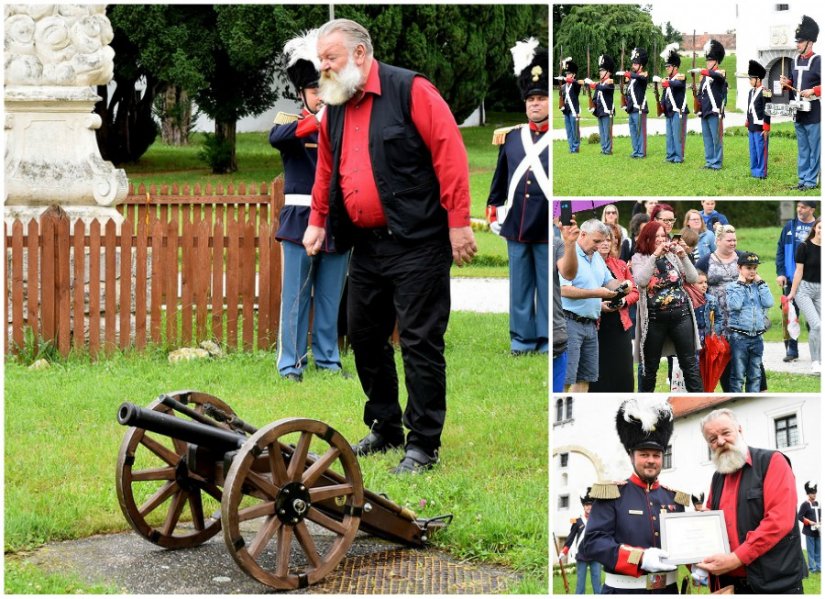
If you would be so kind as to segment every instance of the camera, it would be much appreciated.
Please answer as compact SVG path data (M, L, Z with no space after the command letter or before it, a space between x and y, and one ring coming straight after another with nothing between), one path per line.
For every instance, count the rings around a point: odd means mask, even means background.
M630 292L630 287L628 283L624 282L614 291L618 294L608 302L608 306L611 308L617 308L621 307L621 302L622 298L626 296Z

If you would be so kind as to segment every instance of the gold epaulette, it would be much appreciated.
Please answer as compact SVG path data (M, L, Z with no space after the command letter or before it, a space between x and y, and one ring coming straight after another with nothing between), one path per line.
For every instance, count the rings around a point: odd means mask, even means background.
M768 98L772 98L772 93L770 90L764 89L763 89L762 93L763 97Z
M601 481L593 484L593 485L590 491L590 496L595 499L616 499L620 497L619 486L625 484L625 481L618 482L616 481Z
M675 494L674 501L678 504L685 506L690 506L692 501L691 494L671 488L665 485L661 485L661 487Z
M522 124L517 125L495 129L493 133L492 145L502 145L504 142L507 134L512 131L522 127Z
M611 78L609 79L608 79L603 83L606 85L612 85L614 84L614 80Z
M283 125L298 121L301 117L298 115L292 114L280 111L282 112L278 112L273 122L277 125Z
M578 519L579 518L570 518L570 523L571 525L576 523Z
M673 79L677 80L682 81L686 80L686 76L684 74L680 73L678 73Z
M726 72L725 70L717 69L716 73L717 72L719 73L724 77L726 77Z

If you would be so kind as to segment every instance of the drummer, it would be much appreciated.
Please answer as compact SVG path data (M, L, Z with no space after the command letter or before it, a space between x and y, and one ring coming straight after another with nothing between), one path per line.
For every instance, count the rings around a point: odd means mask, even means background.
M761 179L767 179L768 143L768 138L770 130L770 114L766 112L766 103L771 101L771 92L763 88L762 81L766 74L766 69L758 62L754 60L749 60L748 77L751 88L748 93L747 110L745 125L748 131L750 159L750 171L752 176Z
M805 14L796 30L795 37L798 54L794 58L793 69L790 77L780 76L783 88L789 88L795 95L794 99L798 102L805 99L804 109L797 110L795 121L798 151L798 184L790 188L794 190L804 191L816 188L820 171L821 131L820 127L821 119L821 55L814 53L813 44L817 41L819 30L818 24Z

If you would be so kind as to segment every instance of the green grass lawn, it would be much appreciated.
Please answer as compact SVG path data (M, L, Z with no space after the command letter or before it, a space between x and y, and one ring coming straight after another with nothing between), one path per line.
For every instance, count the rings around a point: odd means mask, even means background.
M50 592L92 592L70 578L48 584L19 560L23 553L51 541L82 538L93 534L129 530L118 506L114 479L117 451L125 430L115 422L116 409L123 400L145 406L160 393L186 388L206 391L224 400L245 419L260 426L280 418L302 416L326 421L353 442L366 432L361 420L364 397L357 379L348 380L308 370L300 386L278 378L273 352L233 353L220 360L168 365L164 351L118 354L93 364L84 356L73 356L45 371L31 371L7 358L5 373L5 514L6 592L29 592L33 583ZM398 479L387 472L401 459L401 451L360 460L367 488L387 493L394 501L414 509L421 517L455 513L453 524L434 540L437 546L462 559L508 565L524 577L513 592L547 593L548 532L547 422L548 364L547 356L510 357L507 315L484 315L457 312L452 315L447 335L448 410L442 450L442 464L426 475ZM352 353L343 356L344 368L354 373Z

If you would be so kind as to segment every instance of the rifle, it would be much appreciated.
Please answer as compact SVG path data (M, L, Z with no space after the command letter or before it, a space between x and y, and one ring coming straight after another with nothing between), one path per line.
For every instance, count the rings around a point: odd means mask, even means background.
M625 95L625 91L624 87L625 77L622 75L620 79L621 106L621 107L626 110L627 103L627 99ZM624 62L625 56L625 42L626 41L622 40L622 46L620 63L620 70L623 71L625 70Z
M566 572L563 564L561 558L561 553L557 539L555 533L553 533L553 539L554 543L557 553L559 564L563 585L565 589L565 593L569 595L570 591L569 584L566 576Z
M560 53L560 58L559 67L560 71L559 84L559 97L558 106L560 110L564 109L565 103L563 90L564 86L564 55L562 45L559 49Z
M595 110L596 106L593 98L592 91L590 85L586 85L589 104L589 110L592 114ZM587 71L587 78L589 81L591 75L590 54L589 44L586 49Z
M699 98L696 83L696 75L694 71L692 74L692 88L694 99L694 112L697 116L701 116L701 102ZM693 35L693 47L692 70L696 70L696 32L694 28Z
M659 117L663 115L664 111L661 101L658 83L659 82L653 81L654 85L654 92L656 104L656 116ZM655 78L657 71L656 59L658 55L656 41L654 40L653 54L652 59L653 63L652 64L653 68L651 69L654 74Z

